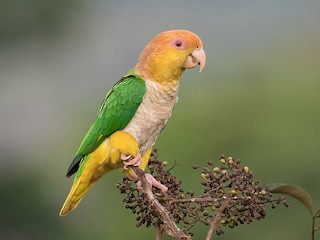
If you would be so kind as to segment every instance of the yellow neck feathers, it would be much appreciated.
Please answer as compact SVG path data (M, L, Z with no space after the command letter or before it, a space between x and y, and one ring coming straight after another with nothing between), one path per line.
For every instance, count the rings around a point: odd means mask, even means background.
M147 79L155 81L165 85L177 85L184 70L181 66L181 60L171 51L156 53L150 53L147 48L141 55L138 63L135 68L135 72L139 75L144 79Z

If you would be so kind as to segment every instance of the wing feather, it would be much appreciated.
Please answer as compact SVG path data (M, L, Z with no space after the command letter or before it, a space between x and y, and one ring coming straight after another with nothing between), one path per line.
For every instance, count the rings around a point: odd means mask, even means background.
M94 122L87 133L78 150L75 157L69 167L66 175L69 177L76 172L83 157L94 151L107 137L116 131L124 129L132 119L141 102L146 91L145 82L138 76L134 74L129 74L124 77L114 85L112 89L108 92L101 106L98 114Z

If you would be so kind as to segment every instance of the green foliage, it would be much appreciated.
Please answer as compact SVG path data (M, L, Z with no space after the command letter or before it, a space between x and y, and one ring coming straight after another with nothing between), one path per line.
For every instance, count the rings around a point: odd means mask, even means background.
M316 221L320 216L320 209L317 209L315 212L311 196L310 195L307 191L300 187L296 185L290 184L276 183L278 184L268 184L266 187L270 192L275 193L287 195L292 197L296 199L302 203L310 214L312 219L312 227L311 234L312 240L316 239L315 238L315 232L319 231L320 227L316 225Z
M313 216L313 205L312 200L310 195L307 191L300 187L296 185L290 184L276 183L278 184L270 184L266 185L266 187L269 191L273 193L277 193L287 195L292 197L298 200L302 203L312 216Z

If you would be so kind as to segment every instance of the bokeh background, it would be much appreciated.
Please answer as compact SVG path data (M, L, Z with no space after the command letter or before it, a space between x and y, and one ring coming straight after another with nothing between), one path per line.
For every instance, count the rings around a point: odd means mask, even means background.
M320 0L273 0L255 1L251 0L199 1L77 1L67 0L45 1L0 1L0 225L0 239L10 240L47 239L154 239L154 229L135 228L135 217L123 206L122 197L114 185L122 178L119 170L105 177L90 191L76 211L64 218L59 218L58 213L73 181L65 178L65 173L81 141L93 120L108 89L135 64L139 54L150 39L162 31L172 29L188 29L196 33L202 38L207 55L207 65L205 71L199 75L196 70L186 71L182 79L179 102L169 123L157 141L160 159L180 164L173 172L183 180L183 188L192 190L199 189L200 175L190 167L194 164L203 165L208 160L218 160L221 153L238 157L253 170L257 179L264 183L279 182L293 183L301 186L310 192L316 206L320 207L319 173L320 167L319 147L320 139ZM220 239L310 239L311 221L306 210L295 199L288 199L291 208L280 207L274 210L268 209L266 220L227 231ZM197 226L194 230L197 239L204 239L207 227Z

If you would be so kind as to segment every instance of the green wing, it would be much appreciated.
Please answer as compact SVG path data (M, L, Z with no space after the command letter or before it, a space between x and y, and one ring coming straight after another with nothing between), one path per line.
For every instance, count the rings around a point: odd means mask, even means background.
M78 170L80 162L84 156L92 152L110 135L116 131L124 129L135 115L136 111L140 104L146 91L145 83L138 75L130 74L124 77L118 82L113 87L107 94L103 102L96 118L82 142L76 154L76 155L67 172L67 178L73 174Z

